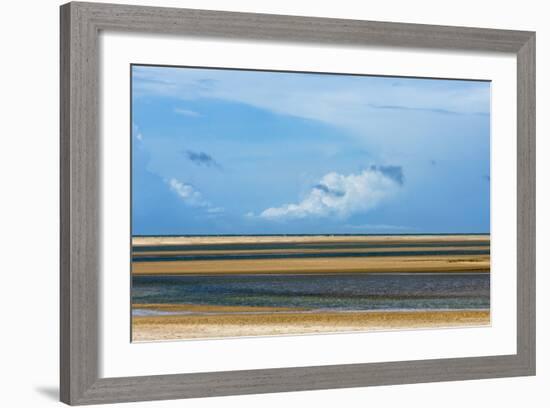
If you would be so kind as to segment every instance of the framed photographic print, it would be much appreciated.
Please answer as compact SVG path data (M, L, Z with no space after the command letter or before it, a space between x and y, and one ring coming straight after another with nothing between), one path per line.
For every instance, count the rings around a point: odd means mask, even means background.
M490 82L458 80L131 65L132 94L132 341L350 331L356 330L487 325L490 321L490 240L489 235L490 125Z
M530 32L71 2L61 7L61 399L69 405L229 395L529 375L535 374L535 34Z

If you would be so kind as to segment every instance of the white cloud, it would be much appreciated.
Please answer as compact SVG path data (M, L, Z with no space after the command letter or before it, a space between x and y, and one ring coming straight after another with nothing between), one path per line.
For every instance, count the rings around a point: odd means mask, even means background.
M212 214L219 214L225 211L223 207L217 207L213 206L210 202L204 199L200 191L196 190L192 185L182 182L175 178L171 178L167 182L171 190L175 193L188 205L194 207L201 207L205 209L207 213Z
M198 191L192 186L184 183L172 177L168 182L170 189L174 192L186 203L192 206L206 206L208 203L202 199L202 194Z
M425 144L431 144L431 157L440 154L452 154L456 157L466 158L487 139L478 137L479 133L472 131L472 123L484 123L479 114L486 116L490 113L489 84L465 81L460 83L441 80L426 80L399 78L360 77L340 75L308 75L285 73L267 75L262 72L144 67L135 70L136 79L135 85L136 96L162 95L180 99L182 104L201 99L218 100L244 104L279 114L317 121L343 130L375 155L377 160L405 162L415 155L426 155ZM434 134L436 126L444 142L439 143Z
M385 171L383 167L372 166L358 174L341 175L335 172L329 173L322 177L319 183L311 189L304 199L297 203L285 204L281 206L268 208L260 213L259 217L271 220L294 218L319 217L335 216L345 218L355 213L365 212L375 207L396 193L402 184L395 176Z
M201 98L214 98L243 103L277 113L317 120L362 132L365 128L365 116L380 115L379 109L391 109L416 110L465 114L490 113L488 84L477 83L462 87L450 86L448 81L427 81L399 78L382 80L375 77L329 76L289 74L271 75L266 81L266 74L258 72L212 70L205 74L205 70L194 70L145 67L135 72L137 94L157 94L174 96L186 100ZM211 84L204 84L206 74L210 77Z

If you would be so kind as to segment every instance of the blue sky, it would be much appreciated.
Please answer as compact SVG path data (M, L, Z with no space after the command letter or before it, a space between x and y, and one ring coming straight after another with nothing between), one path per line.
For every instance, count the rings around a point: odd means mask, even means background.
M490 82L468 81L184 68L132 66L132 226L134 235L376 233L447 233L490 232Z

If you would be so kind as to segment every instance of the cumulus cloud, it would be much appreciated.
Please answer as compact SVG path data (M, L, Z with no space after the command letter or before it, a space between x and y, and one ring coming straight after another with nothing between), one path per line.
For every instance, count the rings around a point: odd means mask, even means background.
M201 193L195 189L192 185L183 183L175 178L171 178L168 182L170 189L174 192L186 203L192 206L204 206L208 203L204 201Z
M272 220L292 218L323 217L334 216L345 218L353 214L367 211L375 207L396 193L404 182L403 172L401 166L371 166L357 174L344 175L334 172L326 174L308 193L300 202L287 204L277 207L267 208L258 215L262 218Z
M189 184L182 182L175 178L170 178L167 182L170 188L170 190L177 194L182 201L186 204L192 207L199 207L205 209L207 213L212 214L219 214L224 212L224 208L220 207L215 207L208 201L204 199L200 191L199 191Z
M381 165L379 166L370 166L370 170L374 171L378 171L388 177L392 179L400 185L404 185L404 176L403 171L401 166L387 165L388 166Z
M342 191L335 190L322 183L318 183L320 184L316 184L313 188L319 190L324 193L338 197L342 197L346 194Z
M212 166L216 167L220 167L218 163L214 159L213 157L208 154L204 152L197 152L188 150L184 152L186 156L191 162L200 166L203 165L208 167Z

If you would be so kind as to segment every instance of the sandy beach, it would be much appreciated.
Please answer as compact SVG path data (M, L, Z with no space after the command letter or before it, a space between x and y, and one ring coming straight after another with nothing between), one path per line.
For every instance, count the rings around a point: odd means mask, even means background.
M205 307L202 311L206 313L182 315L138 316L133 317L132 335L133 341L146 341L209 338L250 336L261 336L318 333L429 328L435 328L465 326L484 326L490 324L490 314L488 310L432 311L380 311L358 312L283 312L249 313L243 311L221 312L216 308Z
M490 239L488 235L441 235L329 236L257 236L133 237L133 250L132 272L137 275L219 274L279 274L389 272L451 272L490 271Z
M398 257L366 258L362 257L354 258L314 258L265 260L261 259L233 260L186 261L132 262L132 272L137 275L159 275L208 274L241 274L245 273L266 274L292 274L323 273L398 272L402 273L429 272L435 273L450 272L489 271L491 258L487 255L471 255L465 256L451 255L449 256L416 256L412 257L402 256Z
M485 235L318 236L257 236L133 237L132 273L136 282L133 300L132 341L143 341L363 331L488 325L491 321L488 307L488 279L490 271L490 236Z

